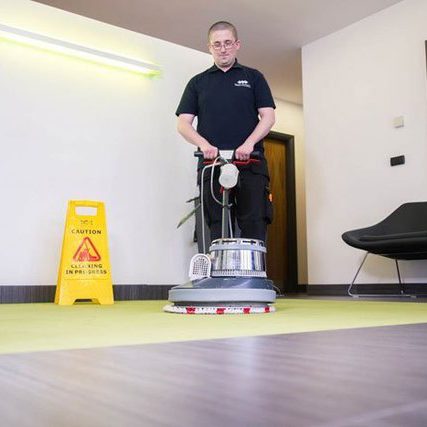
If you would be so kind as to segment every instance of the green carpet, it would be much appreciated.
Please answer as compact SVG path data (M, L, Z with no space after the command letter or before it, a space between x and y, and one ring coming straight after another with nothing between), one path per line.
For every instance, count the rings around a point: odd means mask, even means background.
M8 353L140 344L233 337L277 334L390 325L418 323L427 323L427 304L412 302L346 301L321 300L281 299L276 304L277 312L269 314L235 315L185 315L165 313L161 310L166 301L135 301L117 302L112 306L103 306L87 303L83 303L72 306L58 306L54 304L0 304L0 353Z

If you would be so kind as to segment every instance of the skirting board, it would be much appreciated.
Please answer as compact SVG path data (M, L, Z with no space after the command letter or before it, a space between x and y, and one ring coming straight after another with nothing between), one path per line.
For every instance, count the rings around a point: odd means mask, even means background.
M56 286L21 285L9 285L11 286L0 285L0 303L36 303L53 302ZM174 285L113 285L114 299L118 301L129 300L164 300L168 299L168 292ZM318 296L347 296L348 284L327 284L323 285L300 285L300 293L304 293L307 289L307 295ZM353 287L355 293L369 294L392 294L400 291L398 285L394 284L360 284ZM416 283L418 284L404 284L407 293L422 295L427 295L427 284Z
M55 294L56 286L20 285L0 286L0 303L38 303L53 302ZM113 285L114 299L118 301L129 300L164 300L168 299L168 292L174 285Z
M350 284L327 284L323 285L317 284L319 285L307 285L307 294L315 296L348 296L347 290ZM400 288L398 284L392 283L394 284L357 284L353 286L352 293L357 294L396 294L400 292ZM427 295L427 284L419 283L403 284L405 293L419 295Z

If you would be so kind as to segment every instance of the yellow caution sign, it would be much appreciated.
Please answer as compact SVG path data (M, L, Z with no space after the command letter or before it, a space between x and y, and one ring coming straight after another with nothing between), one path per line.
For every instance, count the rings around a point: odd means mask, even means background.
M100 304L114 304L109 255L104 203L92 201L69 201L68 206L56 292L55 297L55 303L62 305L70 305L79 299L89 299Z

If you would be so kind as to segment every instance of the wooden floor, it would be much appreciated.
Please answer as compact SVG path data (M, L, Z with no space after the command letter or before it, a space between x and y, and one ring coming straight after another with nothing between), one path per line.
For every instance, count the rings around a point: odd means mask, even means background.
M336 427L341 426L398 427L427 426L427 324L418 324L332 331L133 346L2 355L0 359L0 408L1 426L59 426L63 427L74 426L227 426Z

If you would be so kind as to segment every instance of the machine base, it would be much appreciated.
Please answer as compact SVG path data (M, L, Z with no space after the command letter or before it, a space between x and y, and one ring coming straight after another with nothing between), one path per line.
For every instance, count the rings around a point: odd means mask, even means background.
M199 280L191 281L185 284L174 287L169 292L169 301L173 303L164 307L164 311L176 313L191 314L237 314L268 313L274 311L272 304L276 299L276 293L274 289L272 281L263 278L245 277L231 277L227 278L209 277Z
M192 281L185 284L176 286L169 291L169 301L182 303L187 302L191 303L198 302L231 302L248 303L252 302L259 303L271 303L275 301L276 295L272 281L264 278L244 277L231 277L229 278L210 277L198 280Z

